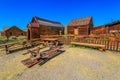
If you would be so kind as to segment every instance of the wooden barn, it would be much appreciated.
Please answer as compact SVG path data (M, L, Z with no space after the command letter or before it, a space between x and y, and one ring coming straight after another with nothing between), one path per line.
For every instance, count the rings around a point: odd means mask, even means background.
M81 18L77 19L73 19L69 24L67 27L67 33L69 34L76 35L80 35L84 36L85 35L89 35L92 28L93 28L93 23L91 15L90 17Z
M27 32L28 40L29 40L37 38L40 38L40 35L59 35L64 33L64 29L63 25L59 22L56 22L44 19L40 18L39 18L35 16L36 17L33 17L31 22L30 23L29 22L27 26L28 28L28 34Z
M5 30L1 33L1 36L8 36L6 37L12 36L16 36L25 35L25 32L17 27L18 26L13 26Z
M101 26L95 27L91 30L91 34L94 35L106 35L115 34L113 35L118 34L120 33L120 21L116 21L108 24L106 24Z

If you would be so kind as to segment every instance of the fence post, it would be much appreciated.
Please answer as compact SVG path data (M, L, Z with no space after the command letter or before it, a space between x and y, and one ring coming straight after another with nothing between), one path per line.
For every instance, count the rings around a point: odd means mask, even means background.
M109 48L109 40L105 43L108 43L106 45L108 50Z
M116 41L117 45L116 43L116 51L119 51L119 47L118 49L119 45L119 41Z

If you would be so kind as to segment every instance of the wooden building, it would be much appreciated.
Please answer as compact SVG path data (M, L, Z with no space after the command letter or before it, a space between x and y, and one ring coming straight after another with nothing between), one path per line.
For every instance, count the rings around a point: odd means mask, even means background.
M1 30L0 32L0 37L1 35Z
M106 28L103 24L103 26L99 26L95 27L91 30L91 35L106 35L104 34L108 33Z
M69 24L67 27L67 33L69 34L76 35L80 35L84 36L85 35L89 35L90 33L90 31L93 27L93 23L91 15L90 17L81 18L77 19L73 19Z
M59 22L56 22L44 19L40 18L39 18L35 16L36 17L33 17L31 22L30 23L29 22L27 26L28 28L28 34L27 32L28 40L29 40L37 38L40 38L40 35L56 35L63 34L64 33L64 29L63 25Z
M120 21L117 21L107 24L101 26L95 27L91 30L91 34L94 35L106 35L115 34L119 34L120 32Z
M16 26L13 26L5 30L1 33L1 36L8 36L6 37L12 36L16 36L25 35L24 31L20 29Z

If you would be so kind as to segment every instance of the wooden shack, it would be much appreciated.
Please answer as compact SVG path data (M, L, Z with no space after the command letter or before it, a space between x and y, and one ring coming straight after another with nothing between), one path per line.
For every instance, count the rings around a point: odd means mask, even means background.
M120 33L120 21L116 21L114 22L100 26L95 27L91 30L91 34L94 35L108 35L115 34L113 35L118 34Z
M36 17L33 17L31 22L30 23L29 22L27 26L28 28L28 32L27 30L28 34L27 32L28 40L29 40L37 38L40 38L40 35L56 35L63 34L64 33L64 29L63 25L59 22L56 22L44 19L40 18L35 16Z
M76 19L71 20L71 21L67 27L67 31L69 31L66 33L70 34L75 35L80 35L84 36L85 35L89 35L90 33L90 31L93 27L93 23L92 18L90 15L89 17L87 17Z
M1 36L8 36L6 37L12 36L16 36L25 35L24 31L17 27L17 26L13 26L7 29L2 32L1 31Z

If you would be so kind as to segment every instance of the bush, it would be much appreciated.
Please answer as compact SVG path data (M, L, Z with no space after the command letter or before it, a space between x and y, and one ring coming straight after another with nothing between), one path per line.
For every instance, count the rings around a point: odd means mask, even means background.
M17 37L16 36L13 36L9 37L9 40L17 40Z
M103 38L103 40L107 41L111 40L108 38Z
M3 41L7 39L5 36L0 36L0 40L4 40Z
M65 35L60 37L66 39L68 37Z
M26 36L18 36L17 39L20 40L26 40L27 39Z

